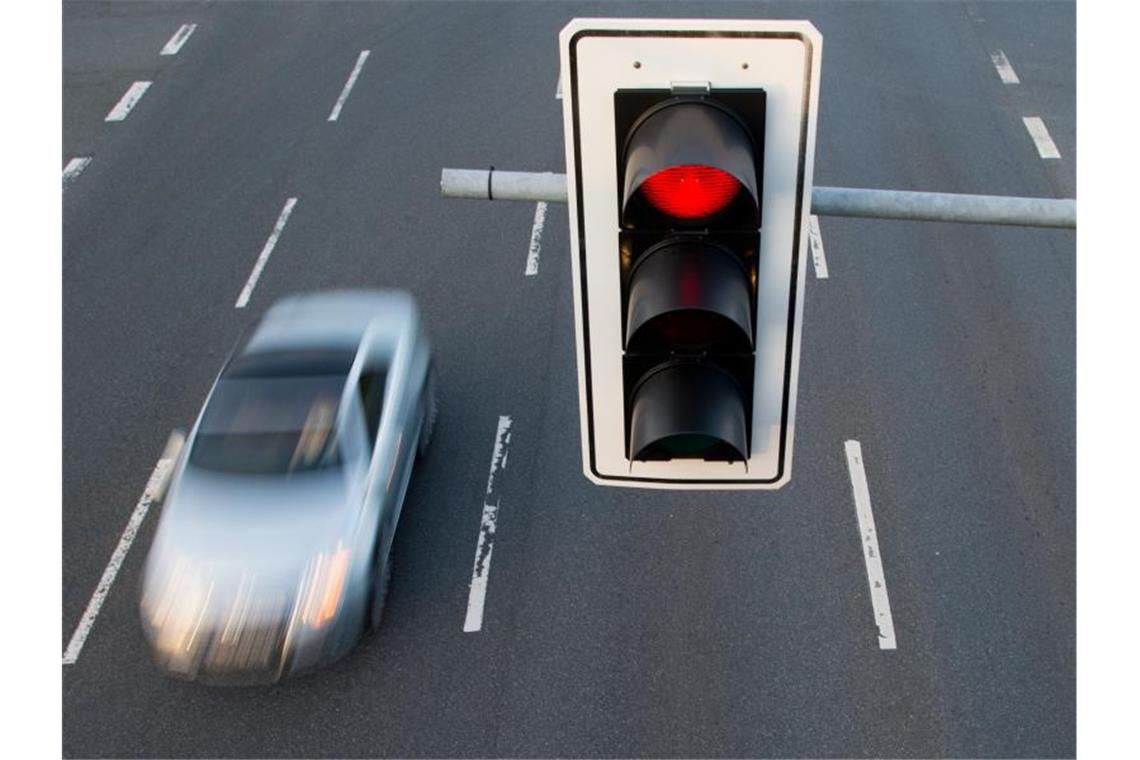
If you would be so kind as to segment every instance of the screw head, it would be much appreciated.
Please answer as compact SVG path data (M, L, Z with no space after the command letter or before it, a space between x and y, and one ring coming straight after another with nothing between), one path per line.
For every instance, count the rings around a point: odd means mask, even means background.
M639 61L635 61L633 62L633 66L636 70L637 69L641 68L641 62Z

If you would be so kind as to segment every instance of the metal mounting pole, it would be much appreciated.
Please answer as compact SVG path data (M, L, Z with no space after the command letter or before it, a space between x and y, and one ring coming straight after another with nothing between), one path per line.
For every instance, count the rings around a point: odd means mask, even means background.
M546 172L523 172L490 170L442 169L441 192L443 197L488 200L513 200L558 202L565 203L567 199L566 174Z
M830 187L816 186L812 194L812 212L818 215L1060 228L1076 228L1076 203L1074 199L1053 199ZM567 202L566 174L486 170L442 169L441 195L448 198Z

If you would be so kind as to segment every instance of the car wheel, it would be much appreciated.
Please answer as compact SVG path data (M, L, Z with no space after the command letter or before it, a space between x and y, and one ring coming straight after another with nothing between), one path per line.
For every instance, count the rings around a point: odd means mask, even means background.
M429 448L436 420L438 416L438 403L436 374L433 366L429 370L424 392L423 419L418 447L418 455L421 457L425 456Z
M373 575L372 588L370 596L368 626L370 630L376 630L381 624L390 578L390 561L386 561L378 579Z

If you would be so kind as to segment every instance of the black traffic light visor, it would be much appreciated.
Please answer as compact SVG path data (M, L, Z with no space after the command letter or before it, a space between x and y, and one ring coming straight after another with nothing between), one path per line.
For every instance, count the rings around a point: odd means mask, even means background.
M700 224L717 219L744 228L756 229L759 223L758 190L756 172L756 147L749 131L738 115L711 98L679 97L663 101L648 109L632 126L624 144L623 190L621 212L623 226L640 228ZM656 175L681 167L700 167L729 175L739 183L740 191L703 216L672 217L645 198L642 190L648 180Z
M661 460L684 458L723 461L747 461L749 451L744 401L741 389L730 374L713 365L675 361L664 363L647 373L633 390L628 453L631 461Z
M674 351L710 351L751 352L753 347L752 313L749 275L738 256L726 248L706 241L673 237L655 244L636 261L630 274L625 329L625 350L635 352Z

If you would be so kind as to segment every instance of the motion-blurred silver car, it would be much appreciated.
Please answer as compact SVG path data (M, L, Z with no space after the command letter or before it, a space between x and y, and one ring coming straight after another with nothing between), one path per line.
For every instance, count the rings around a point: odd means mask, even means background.
M159 664L174 675L218 683L266 682L338 658L352 648L364 630L379 623L388 579L388 557L415 459L427 449L437 411L430 350L413 297L401 291L347 291L287 297L273 306L220 372L177 463L144 573L141 603L143 626Z

